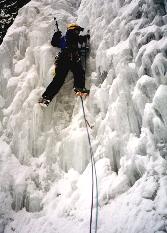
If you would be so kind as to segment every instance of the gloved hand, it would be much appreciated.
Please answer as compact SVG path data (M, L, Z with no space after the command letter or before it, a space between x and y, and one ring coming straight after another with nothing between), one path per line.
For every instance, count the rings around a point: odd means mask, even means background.
M51 41L51 45L54 47L59 47L60 45L60 41L62 32L60 31L56 31L58 32L55 32L53 36Z
M58 31L53 34L57 37L61 37L62 36L62 32L60 31Z

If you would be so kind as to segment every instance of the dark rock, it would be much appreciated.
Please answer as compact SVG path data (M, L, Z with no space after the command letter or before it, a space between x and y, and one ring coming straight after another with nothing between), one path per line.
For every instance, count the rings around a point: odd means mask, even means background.
M1 44L5 35L7 30L13 22L13 21L17 15L18 14L18 10L30 1L31 0L1 0L0 3L0 30L0 44Z

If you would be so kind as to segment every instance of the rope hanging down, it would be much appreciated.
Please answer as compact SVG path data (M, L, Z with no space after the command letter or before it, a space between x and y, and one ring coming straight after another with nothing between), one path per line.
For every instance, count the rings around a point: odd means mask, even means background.
M95 233L97 233L98 214L98 189L97 178L97 174L96 170L95 163L94 155L91 143L90 134L89 135L88 125L91 129L92 128L86 118L85 110L84 107L83 100L82 96L80 96L82 105L83 114L86 128L88 139L90 152L91 162L91 167L92 179L92 183L91 192L92 190L91 197L91 207L90 220L90 224L89 233L92 233L92 225L93 211L93 207L94 187L94 177L95 175L95 179L96 195L96 214L95 229ZM84 77L86 74L86 67L87 49L87 42L86 40L85 47L85 58L84 56L85 64L85 68ZM89 29L88 32L89 34Z
M96 195L96 214L95 229L95 233L97 233L98 214L98 192L97 175L95 163L94 155L91 143L90 134L89 135L88 125L90 128L90 126L86 118L85 110L84 107L83 100L82 96L80 96L82 105L83 112L85 123L88 139L90 151L91 161L91 166L92 170L91 168L92 174L92 188L91 203L91 207L90 222L90 226L89 233L92 233L92 226L93 210L93 204L94 188L94 176L95 178Z

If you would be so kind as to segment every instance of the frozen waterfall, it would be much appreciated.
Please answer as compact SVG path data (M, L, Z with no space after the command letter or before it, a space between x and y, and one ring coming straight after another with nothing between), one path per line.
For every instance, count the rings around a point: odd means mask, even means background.
M32 0L22 8L6 35L0 48L0 219L0 233L68 233L83 233L88 232L91 196L91 170L89 148L81 105L80 98L75 97L72 89L73 85L73 78L70 72L64 85L47 109L42 109L37 101L53 77L52 73L55 55L60 51L49 44L55 29L54 19L56 15L60 30L64 33L69 22L76 22L90 32L91 51L87 63L86 85L90 90L90 96L84 100L84 104L88 121L94 126L90 132L96 163L99 191L99 210L98 233L167 233L167 214L166 210L167 200L167 84L167 2L163 0L52 0Z

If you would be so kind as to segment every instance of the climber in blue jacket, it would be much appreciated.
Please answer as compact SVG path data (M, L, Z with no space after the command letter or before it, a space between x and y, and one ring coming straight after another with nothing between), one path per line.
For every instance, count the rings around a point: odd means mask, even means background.
M85 30L84 29L75 23L74 23L67 25L67 31L65 35L66 36L62 36L62 32L58 30L59 31L55 32L53 36L51 41L51 45L55 47L61 48L61 52L57 55L55 62L56 67L55 70L55 75L52 82L49 84L45 91L42 95L42 97L39 102L40 104L44 106L48 106L49 104L57 93L58 93L64 82L68 72L70 70L72 71L74 78L74 90L77 94L77 92L88 94L89 94L89 89L88 91L85 87L85 72L82 65L81 60L81 54L79 46L79 44L82 48L82 44L87 42L90 38L89 34L83 36L79 35L81 31Z

